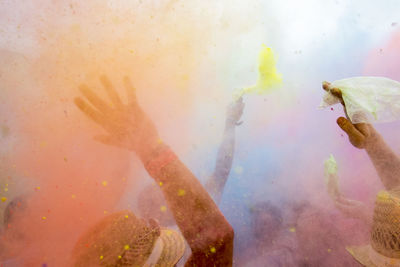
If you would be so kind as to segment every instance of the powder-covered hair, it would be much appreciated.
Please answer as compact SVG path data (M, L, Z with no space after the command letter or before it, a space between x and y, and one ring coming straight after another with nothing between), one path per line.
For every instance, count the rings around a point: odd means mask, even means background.
M283 212L279 208L268 201L266 202L259 202L254 205L250 208L250 211L253 217L257 217L262 213L267 213L271 215L272 215L273 218L277 220L278 223L281 223L283 219Z
M15 213L18 213L23 211L26 210L27 206L27 201L26 196L17 196L19 197L15 197L13 200L9 202L5 209L4 214L4 219L3 221L4 225L7 225L12 222L13 219L15 215Z

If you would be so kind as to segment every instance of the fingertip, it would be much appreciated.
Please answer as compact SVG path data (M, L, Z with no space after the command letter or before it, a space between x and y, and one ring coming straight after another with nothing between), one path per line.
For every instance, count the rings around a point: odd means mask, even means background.
M327 91L329 90L330 84L329 82L325 81L323 81L322 84L323 89Z
M83 84L80 84L78 88L81 93L85 95L88 91L90 91L89 87L87 85Z
M343 117L339 117L336 122L338 122L336 123L340 126L345 124L346 122L347 124L347 119Z
M130 80L129 76L125 76L123 77L123 81L125 85L125 86L131 89L135 89L133 85L132 84L131 80Z
M74 99L74 103L79 107L82 107L84 105L84 101L79 97L75 97Z
M103 74L103 75L100 76L100 81L105 87L109 87L111 83L110 83L108 78L107 76Z

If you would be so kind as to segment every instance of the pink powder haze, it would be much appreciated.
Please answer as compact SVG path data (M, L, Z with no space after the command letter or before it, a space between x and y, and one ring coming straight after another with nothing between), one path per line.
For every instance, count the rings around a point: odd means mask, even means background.
M10 256L24 260L30 266L66 266L77 238L91 225L107 214L122 209L130 209L138 213L137 198L142 189L153 182L134 153L101 144L92 139L104 131L83 115L72 102L80 93L78 87L84 83L106 100L106 94L99 80L100 75L107 75L125 102L122 78L129 75L135 87L139 103L154 122L164 142L169 145L203 183L213 171L217 150L223 133L226 107L233 99L233 90L254 84L257 77L257 56L263 42L274 49L277 56L277 68L284 78L282 87L266 95L245 95L244 123L236 129L236 148L232 171L222 200L221 209L234 226L239 248L252 238L240 232L248 230L235 209L259 201L271 201L278 205L306 202L328 216L332 216L338 233L350 244L363 242L369 238L365 230L348 237L359 228L359 222L345 217L336 210L325 189L323 162L332 152L338 161L340 188L347 197L366 202L371 208L376 194L383 187L366 153L353 147L334 121L344 113L339 105L327 110L317 109L323 94L321 82L356 76L384 76L400 81L400 31L396 19L400 4L390 0L385 6L375 1L327 1L307 0L300 4L292 0L211 1L189 0L130 1L116 0L62 1L40 0L18 1L0 1L0 128L0 197L7 198L0 203L1 219L6 206L15 196L25 196L29 205L12 224L3 226L24 234L23 240L4 235ZM396 138L400 123L395 123L376 126L396 153L400 150L400 141ZM322 225L309 229L311 238L318 238L327 231ZM322 247L322 254L332 247Z

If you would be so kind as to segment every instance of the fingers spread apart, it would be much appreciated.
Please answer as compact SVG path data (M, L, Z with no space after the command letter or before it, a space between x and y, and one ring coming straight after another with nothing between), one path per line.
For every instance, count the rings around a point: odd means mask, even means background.
M103 125L103 127L105 123L104 120L103 115L90 106L82 99L78 97L74 99L74 102L79 109L86 115L90 118L97 123Z
M135 105L137 104L136 91L136 90L132 84L129 78L130 77L125 76L124 78L124 82L127 94L128 100L128 105Z
M111 83L105 75L100 76L100 80L104 87L112 102L115 107L120 107L122 106L122 102L120 98L117 93L113 87Z
M105 113L111 110L110 106L107 103L100 98L91 90L85 85L81 85L79 88L81 93L83 94L92 105L100 111Z

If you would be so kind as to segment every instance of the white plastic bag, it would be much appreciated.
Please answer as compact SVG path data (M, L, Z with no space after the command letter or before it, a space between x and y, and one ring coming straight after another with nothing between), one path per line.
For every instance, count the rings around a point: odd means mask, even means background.
M347 113L352 123L379 123L395 121L400 119L400 83L390 79L382 77L354 77L333 82L330 87L340 89L342 93L342 97L345 104ZM340 100L329 92L327 92L324 97L320 107L326 107L340 102Z

